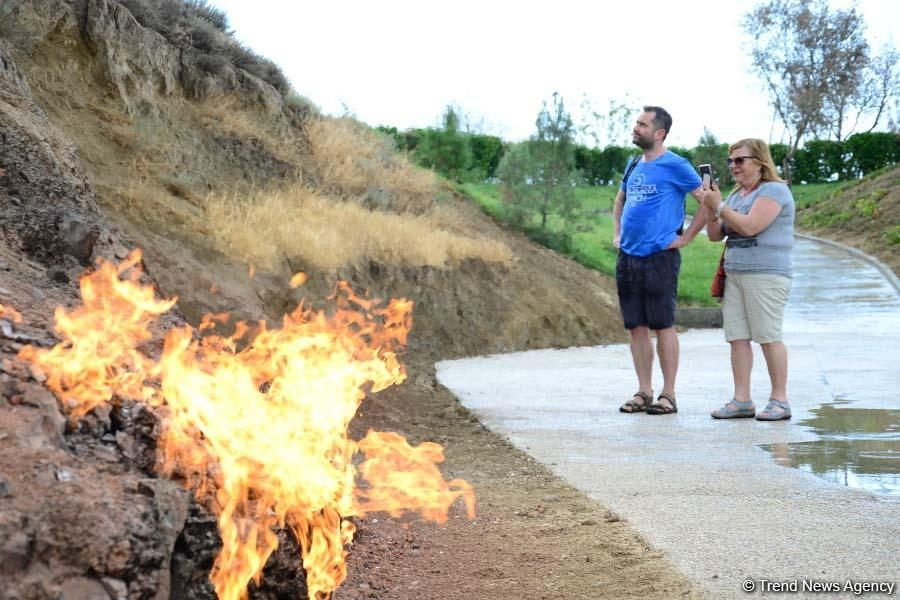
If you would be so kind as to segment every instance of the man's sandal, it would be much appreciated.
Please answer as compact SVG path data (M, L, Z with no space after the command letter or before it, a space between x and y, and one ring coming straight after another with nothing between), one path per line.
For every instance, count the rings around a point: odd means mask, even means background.
M764 410L756 415L756 420L763 421L774 421L791 419L791 410L789 405L787 402L783 402L774 398L770 398Z
M676 401L674 397L664 393L660 393L656 402L647 407L647 413L655 415L678 413ZM664 399L668 401L670 405L663 404L659 402L660 399Z
M632 399L626 402L619 408L620 412L626 413L628 414L646 411L651 404L652 400L652 391L648 394L644 392L640 391L633 395ZM639 398L643 401L639 403L636 399Z
M711 412L712 418L719 419L752 418L757 414L752 400L740 401L733 399L726 403L723 407L717 409Z

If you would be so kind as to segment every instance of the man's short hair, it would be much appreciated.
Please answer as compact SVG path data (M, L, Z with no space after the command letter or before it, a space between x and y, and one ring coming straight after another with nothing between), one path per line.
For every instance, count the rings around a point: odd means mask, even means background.
M673 121L671 115L664 108L657 106L643 106L643 112L653 112L656 116L651 120L656 128L665 130L666 134L665 139L670 131Z

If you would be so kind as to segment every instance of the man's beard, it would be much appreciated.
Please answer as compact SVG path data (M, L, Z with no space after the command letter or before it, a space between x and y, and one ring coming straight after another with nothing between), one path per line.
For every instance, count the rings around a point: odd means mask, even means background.
M638 134L635 139L633 136L633 144L637 146L643 150L649 149L653 147L653 139L649 139Z

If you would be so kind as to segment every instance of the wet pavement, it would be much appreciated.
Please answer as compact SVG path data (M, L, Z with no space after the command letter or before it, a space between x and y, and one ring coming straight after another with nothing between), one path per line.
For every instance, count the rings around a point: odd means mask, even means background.
M730 361L721 330L691 330L681 334L681 364L677 387L678 415L621 414L617 409L637 387L627 344L539 351L439 362L437 378L489 427L503 435L579 489L620 514L712 598L747 597L744 586L754 585L753 596L772 581L797 586L796 596L820 597L811 587L840 582L840 592L829 597L855 597L852 584L868 582L900 584L900 494L897 489L900 454L900 290L871 262L836 245L798 238L794 256L795 278L785 318L785 340L789 354L789 397L794 419L770 424L749 419L716 421L708 413L731 397ZM754 345L753 397L759 410L768 398L768 379L761 351ZM656 363L654 381L658 388L662 380Z

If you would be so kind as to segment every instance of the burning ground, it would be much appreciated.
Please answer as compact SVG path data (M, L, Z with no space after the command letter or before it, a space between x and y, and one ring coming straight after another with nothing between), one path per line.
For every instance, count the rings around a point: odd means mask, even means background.
M434 380L433 361L463 355L622 340L610 280L500 230L480 212L398 158L351 121L320 119L312 109L291 105L263 80L229 65L212 72L193 47L180 47L139 23L117 2L34 0L13 5L0 28L0 378L0 598L206 598L248 596L255 598L301 598L330 589L301 568L317 544L332 549L324 556L346 557L347 575L334 598L601 598L682 596L692 593L682 577L614 515L588 500L480 425ZM442 507L429 522L381 501L390 497L354 474L368 474L375 458L399 455L407 463L421 458L431 484L395 484L408 508L408 491L437 489ZM340 377L317 381L294 360L323 336L319 321L327 322L341 358ZM122 320L128 342L113 352L110 323L85 317L78 335L95 341L78 351L72 324L98 303L108 316L132 305L154 318ZM281 357L266 344L297 326L306 334ZM325 461L302 463L292 445L304 446ZM252 375L245 366L262 355L275 363ZM128 285L139 291L126 303L111 288ZM105 274L107 287L85 293L85 283ZM318 572L343 576L334 557ZM302 270L309 279L297 288L288 284ZM385 314L392 301L412 313ZM382 479L406 472L394 462ZM290 490L288 499L270 496L272 488ZM390 454L377 449L378 443L394 443ZM478 503L472 520L470 485ZM350 285L335 297L338 280ZM219 398L239 396L228 408Z
M375 392L402 381L404 374L395 352L408 336L412 303L394 300L384 307L353 294L346 284L338 286L334 299L336 309L329 314L296 308L275 331L258 322L250 340L250 325L240 323L228 338L211 333L201 337L188 325L168 330L157 361L138 350L152 341L152 322L171 309L176 300L157 299L152 285L140 283L140 252L134 251L118 266L101 260L94 271L80 279L81 306L72 311L56 310L56 331L62 341L48 349L26 344L18 354L55 394L74 423L89 413L156 409L158 457L154 471L194 491L199 505L216 517L221 544L210 576L218 598L244 598L249 583L260 579L264 565L279 544L277 530L290 530L300 547L309 597L328 597L345 578L344 547L352 543L355 526L349 519L379 510L396 517L413 510L432 522L446 522L449 506L464 497L470 519L475 518L472 486L461 480L445 482L435 466L444 459L439 445L427 442L412 448L402 436L371 431L359 443L347 439L347 430L367 387ZM198 329L209 331L228 316L208 316ZM15 309L3 307L6 325L23 321ZM366 457L356 470L351 462L357 451ZM357 472L365 487L356 490ZM129 400L143 405L122 407Z

